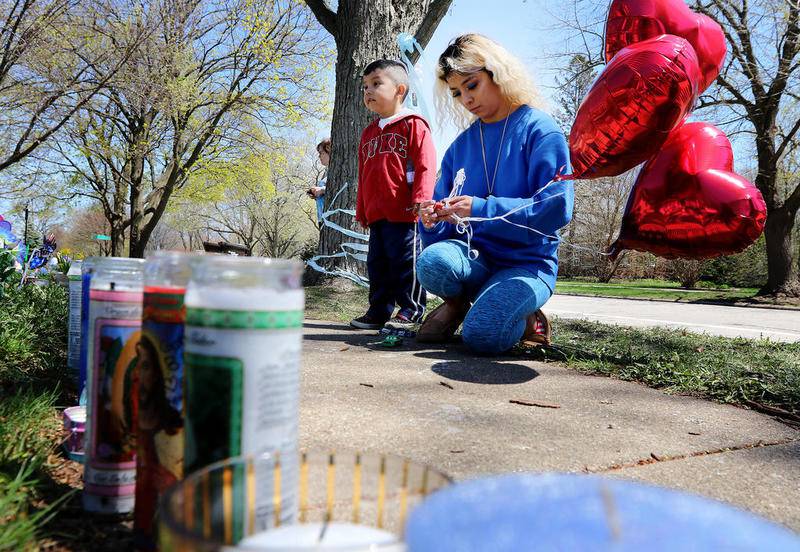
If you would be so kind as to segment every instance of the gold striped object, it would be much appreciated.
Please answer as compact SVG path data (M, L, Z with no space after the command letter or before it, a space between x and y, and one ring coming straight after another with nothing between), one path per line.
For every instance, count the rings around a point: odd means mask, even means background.
M383 522L386 491L386 458L381 456L380 463L380 468L378 488L377 520L375 525L379 528L383 528L384 524Z
M406 459L403 463L402 481L400 491L400 525L404 526L407 512L408 492L407 488L408 484L409 467L409 463Z
M273 497L274 519L274 523L275 527L279 527L281 524L281 507L282 503L281 480L281 465L279 456L276 456L274 468L274 475L273 482L274 492Z
M327 475L327 503L326 508L325 521L328 522L333 519L333 510L335 494L335 456L332 452L329 456Z
M165 494L161 509L163 543L160 549L164 552L211 549L223 546L235 547L243 538L290 523L329 523L344 522L374 527L397 535L399 543L408 514L425 496L450 482L449 477L434 469L397 456L355 452L302 451L293 459L285 455L269 454L236 458L210 466L189 476Z
M202 479L202 498L203 504L202 508L203 518L203 536L207 539L211 537L211 506L210 483L210 473L204 473Z
M249 458L247 462L247 507L248 521L247 534L249 535L255 533L255 519L256 509L255 496L256 492L255 467L253 459Z
M358 452L355 456L355 461L353 477L353 514L352 519L353 523L358 524L360 516L361 488L361 454Z
M226 544L233 544L233 479L231 466L223 469L223 514L224 540Z
M184 500L183 505L183 521L189 531L193 531L195 527L195 515L194 511L195 487L191 485L187 485L183 487Z
M300 522L305 523L307 519L308 507L308 462L307 453L303 452L301 456L300 477Z

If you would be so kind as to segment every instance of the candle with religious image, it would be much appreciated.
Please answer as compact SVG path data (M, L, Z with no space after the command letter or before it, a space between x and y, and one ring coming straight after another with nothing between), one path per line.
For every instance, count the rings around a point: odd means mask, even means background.
M226 256L205 256L195 264L185 298L187 310L184 367L185 372L184 397L185 433L184 473L188 473L207 465L233 456L271 451L279 453L282 459L282 476L285 488L294 489L298 471L297 458L300 361L304 294L301 284L302 265L295 261ZM256 504L257 526L265 526L273 517L273 507L267 493L261 493L263 503ZM284 523L292 520L296 511L296 499L288 495L281 508L280 517Z
M107 258L95 265L91 281L88 331L87 366L87 399L88 425L86 435L83 504L86 511L105 513L126 513L133 510L135 483L135 436L136 410L134 369L137 363L137 348L141 335L143 259Z
M191 273L191 264L199 255L181 252L160 252L148 257L145 265L142 334L138 349L137 379L138 383L138 404L136 436L137 449L136 472L136 496L134 516L134 546L139 550L156 550L156 517L158 500L168 486L180 480L183 472L183 349L185 316L184 295Z
M80 362L81 316L82 284L82 278L81 271L82 261L78 260L73 260L67 274L69 284L69 307L68 330L68 351L67 362L69 370L74 374L76 382L79 380Z
M94 269L95 264L102 261L102 258L94 257L88 257L83 262L81 266L81 304L80 302L81 317L78 370L78 391L81 405L85 405L85 387L88 369L89 315L90 295L91 279Z

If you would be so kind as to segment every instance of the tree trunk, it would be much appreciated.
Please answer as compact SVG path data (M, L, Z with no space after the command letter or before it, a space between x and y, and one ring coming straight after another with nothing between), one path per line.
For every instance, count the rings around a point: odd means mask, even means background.
M764 197L768 213L764 231L767 256L768 279L766 285L761 288L758 295L786 294L800 297L800 283L796 261L792 232L797 211L785 202L781 203L778 192L777 167L775 161L775 148L773 140L775 129L774 125L762 124L756 142L759 165L759 173L754 182Z
M110 253L112 257L122 256L123 246L124 248L123 239L123 232L114 221L110 221L111 222L110 239Z
M612 280L625 256L625 252L623 252L612 261L609 257L605 256L601 258L597 273L597 281L601 283L608 283ZM606 250L609 248L606 245Z
M798 276L798 267L794 257L796 249L793 238L793 229L797 212L793 212L785 206L770 210L765 227L765 235L768 265L768 283L760 290L759 295L780 294L800 296L800 280Z
M143 258L147 239L143 242L141 233L144 219L143 208L143 193L146 150L146 144L148 143L147 130L153 119L153 112L130 122L129 127L131 139L128 145L130 149L128 168L128 174L130 189L129 199L130 209L130 223L129 256L133 258Z
M115 184L113 200L113 210L107 218L110 226L111 248L111 256L122 256L124 251L124 231L125 191L127 188L119 179L115 178Z
M356 204L358 169L358 148L361 132L371 120L370 114L363 105L362 100L360 74L363 67L383 49L392 45L370 37L372 31L364 24L360 36L345 36L341 42L337 41L338 49L336 68L335 98L331 136L332 145L331 162L326 186L325 203L325 210L338 208L353 209ZM349 238L332 228L323 225L320 238L320 254L332 254L340 251L340 245ZM338 213L331 217L331 221L345 228L351 228L357 231L364 232L351 216ZM339 262L334 264L343 268L354 268L352 260L332 259ZM348 186L339 196L335 205L331 205L332 200L343 186Z
M448 9L451 0L374 0L368 3L361 0L340 0L335 14L322 2L306 0L318 19L335 38L337 49L335 97L331 135L332 149L325 198L326 211L332 208L354 209L356 204L358 168L358 148L361 132L376 115L368 112L363 105L361 88L361 72L369 62L382 58L400 58L396 40L399 32L413 34L423 47L428 43L437 25ZM340 244L351 239L329 227L322 227L319 248L320 254L327 255L341 251ZM352 217L338 214L332 217L331 221L344 227L363 232ZM328 265L338 268L354 268L357 264L352 259L336 258ZM331 205L333 198L345 184L348 188L340 194L335 205Z

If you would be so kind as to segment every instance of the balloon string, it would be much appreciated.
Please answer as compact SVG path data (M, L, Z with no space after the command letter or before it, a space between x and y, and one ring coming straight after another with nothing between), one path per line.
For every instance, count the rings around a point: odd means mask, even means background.
M548 234L535 228L516 223L507 219L511 215L530 207L558 197L564 196L563 192L536 201L535 198L555 183L564 180L558 175L530 197L532 201L518 206L501 215L493 217L460 217L454 214L451 215L455 221L456 231L465 237L468 250L468 257L473 260L478 258L479 252L471 247L471 243L474 234L471 223L478 222L502 221L511 225L531 231L543 237L558 242L560 239L558 235ZM444 202L453 197L459 195L466 179L463 167L457 173L450 193ZM587 247L575 245L568 242L562 241L562 245L572 249L586 251L603 256L611 256L611 253Z

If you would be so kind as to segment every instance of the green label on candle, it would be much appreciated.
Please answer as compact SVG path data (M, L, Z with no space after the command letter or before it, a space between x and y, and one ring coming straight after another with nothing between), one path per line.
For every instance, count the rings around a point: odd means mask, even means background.
M222 310L199 308L187 308L186 323L189 326L225 329L253 329L264 330L301 328L303 320L303 310L281 311L246 311Z
M186 353L184 359L185 381L185 405L186 439L184 462L184 474L211 463L241 454L242 448L243 389L244 367L239 359L209 356Z

